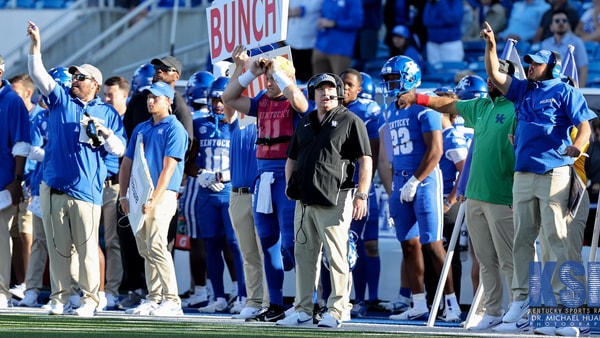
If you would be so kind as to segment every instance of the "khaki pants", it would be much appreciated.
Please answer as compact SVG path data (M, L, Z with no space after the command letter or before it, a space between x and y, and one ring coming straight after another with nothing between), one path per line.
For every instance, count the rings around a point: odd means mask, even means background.
M26 276L26 284L27 290L32 290L39 293L41 288L43 287L43 275L48 255L48 251L46 237L44 230L42 219L34 215L32 216L33 232L33 239L29 261Z
M514 177L513 192L515 235L513 246L513 257L514 271L512 287L514 301L520 301L528 299L529 271L530 262L534 261L535 247L535 241L540 233L540 228L549 245L550 253L556 260L558 267L568 259L567 229L565 213L569 194L570 170L568 166L556 168L545 174L538 174L522 172L516 172ZM553 289L556 294L564 287L556 274L552 280Z
M106 281L105 288L105 292L117 297L119 296L119 289L123 276L123 266L121 258L121 252L119 238L117 232L117 202L119 194L119 184L111 184L105 183L103 194L102 216L104 228L105 251L106 263L106 271L105 275Z
M67 304L70 296L72 283L71 260L77 258L79 265L78 284L83 294L82 305L90 304L95 307L99 304L98 293L100 282L98 250L98 227L101 210L101 206L76 199L66 194L51 193L51 188L43 181L40 187L40 200L50 262L50 276L52 292L50 298L52 304L62 303ZM72 253L73 249L78 253L76 257Z
M487 314L493 316L503 316L503 278L507 287L510 288L513 276L513 250L514 233L513 212L511 207L506 205L494 204L472 199L467 199L466 209L467 225L474 251L480 265L480 271L481 281L485 291L484 303Z
M313 294L315 286L317 267L320 263L322 246L324 247L330 264L331 292L327 302L328 312L339 320L349 317L349 312L352 306L349 300L352 286L348 260L348 234L352 217L352 195L347 189L339 192L339 205L331 207L313 206L305 206L300 202L296 203L294 225L295 239L296 279L296 311L302 311L311 315L313 310Z
M238 193L232 192L230 198L229 209L229 213L236 236L243 260L243 266L245 278L247 296L246 307L260 308L269 305L269 296L266 283L263 283L264 277L263 256L260 241L254 224L254 220L252 212L252 194L248 193Z
M146 214L143 226L135 236L138 249L145 262L145 275L148 291L147 300L160 303L164 300L170 300L180 304L173 260L167 246L168 244L167 236L171 220L176 211L177 205L176 193L173 191L165 191L160 200L155 201L155 207L152 213Z
M0 211L0 224L2 224L0 231L0 274L0 295L4 295L8 300L12 297L9 291L10 286L11 270L12 257L11 252L11 243L10 228L16 215L17 207L15 206L10 206Z

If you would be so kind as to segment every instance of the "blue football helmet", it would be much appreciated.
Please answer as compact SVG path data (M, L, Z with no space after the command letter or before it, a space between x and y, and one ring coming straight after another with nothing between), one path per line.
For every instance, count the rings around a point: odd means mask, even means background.
M415 61L408 57L399 55L391 58L383 65L380 75L382 81L381 86L383 95L387 97L396 97L420 86L421 82L421 69ZM399 79L391 79L391 75L398 75Z
M215 79L210 87L208 94L208 104L210 113L218 120L221 120L225 118L223 111L218 109L212 105L212 100L216 98L220 99L227 86L229 82L229 78L221 76Z
M147 63L143 64L137 68L133 75L131 83L131 91L130 95L140 92L146 89L152 85L154 73L154 65Z
M72 80L72 75L69 73L68 68L64 67L54 67L49 70L48 73L55 81L56 82L66 88L69 89L71 88Z
M362 81L362 86L361 84L362 89L360 93L359 91L358 97L373 100L375 99L375 89L372 78L369 74L362 72L361 71Z
M208 105L208 96L209 90L215 78L212 74L206 71L198 71L192 75L189 79L187 83L186 90L186 98L187 104L191 107L193 103Z
M454 89L454 91L458 97L462 100L467 100L475 98L484 98L488 96L488 89L487 82L479 76L475 75L467 75L462 78L457 84Z

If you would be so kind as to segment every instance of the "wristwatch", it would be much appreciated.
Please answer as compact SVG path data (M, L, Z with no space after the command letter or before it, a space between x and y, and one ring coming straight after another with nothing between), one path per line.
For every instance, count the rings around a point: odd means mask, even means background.
M368 194L360 192L356 191L358 192L355 192L354 197L357 198L364 200L367 200L368 198Z

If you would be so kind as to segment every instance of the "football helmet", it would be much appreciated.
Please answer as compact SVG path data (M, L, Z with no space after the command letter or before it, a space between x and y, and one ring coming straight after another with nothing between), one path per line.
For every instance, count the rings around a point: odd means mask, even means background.
M221 120L225 118L222 108L213 107L212 102L213 99L216 98L220 99L227 86L229 82L229 78L222 76L215 79L210 87L208 94L208 104L210 113L218 120Z
M188 106L192 107L193 103L208 105L208 96L209 90L215 78L212 74L206 71L198 71L191 76L188 81L186 87L186 99Z
M420 86L421 82L421 69L415 61L408 57L400 55L390 58L383 66L380 73L381 81L382 79L381 87L383 95L387 97L396 97ZM399 78L395 79L394 75L399 76Z
M462 100L467 100L475 98L484 98L488 96L488 87L486 81L479 76L475 75L467 75L462 78L457 84L454 89L454 91L458 97Z
M375 89L372 78L369 74L362 72L361 71L362 81L362 86L361 84L362 89L360 93L359 91L358 97L373 100L375 99Z
M140 92L152 85L154 72L154 67L151 63L146 63L138 67L134 73L131 82L131 91L130 95Z
M48 73L54 80L56 82L66 88L69 89L71 88L72 80L72 75L69 73L68 68L64 67L54 67L49 70Z

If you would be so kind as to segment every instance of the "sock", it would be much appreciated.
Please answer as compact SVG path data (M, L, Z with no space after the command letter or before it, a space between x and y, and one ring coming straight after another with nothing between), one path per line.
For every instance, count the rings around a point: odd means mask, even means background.
M380 256L374 257L367 257L367 262L368 270L367 268L368 273L366 275L369 294L369 299L372 301L376 301L379 299L378 294L378 290L380 275L380 269L381 271L380 262Z
M447 304L452 307L455 308L459 308L459 306L455 293L453 293L445 295L446 303Z
M399 293L402 297L403 296L407 298L410 298L412 293L410 288L402 287L401 286Z
M419 293L421 294L413 294L412 299L413 297L413 308L416 309L428 309L426 301L426 298L424 293Z

